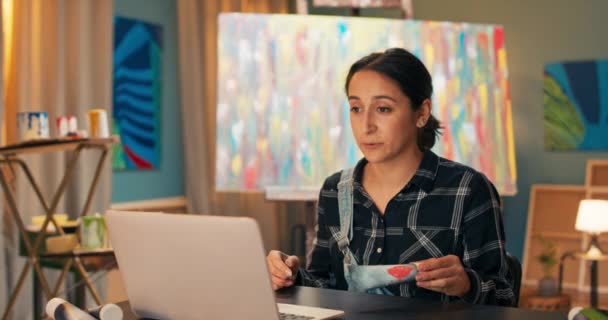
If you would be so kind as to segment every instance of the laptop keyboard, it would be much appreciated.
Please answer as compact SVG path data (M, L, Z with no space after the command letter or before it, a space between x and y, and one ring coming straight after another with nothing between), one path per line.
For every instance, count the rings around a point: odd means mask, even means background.
M313 317L305 316L293 314L285 313L280 313L279 312L280 320L307 320L316 319Z

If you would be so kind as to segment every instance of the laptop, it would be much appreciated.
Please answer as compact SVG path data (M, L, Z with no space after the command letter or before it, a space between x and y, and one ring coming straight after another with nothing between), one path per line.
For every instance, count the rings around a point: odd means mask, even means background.
M250 218L116 211L110 210L105 215L109 235L132 309L140 317L156 319L254 319L267 320L290 319L330 319L343 316L344 312L336 310L276 303L267 266L260 232L256 221Z

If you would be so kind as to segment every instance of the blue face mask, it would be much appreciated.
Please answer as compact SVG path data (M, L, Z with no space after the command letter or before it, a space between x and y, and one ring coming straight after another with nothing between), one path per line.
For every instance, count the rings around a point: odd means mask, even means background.
M417 273L417 265L409 263L411 264L389 265L368 265L344 264L345 278L349 286L350 291L374 293L376 289L406 282L414 281Z

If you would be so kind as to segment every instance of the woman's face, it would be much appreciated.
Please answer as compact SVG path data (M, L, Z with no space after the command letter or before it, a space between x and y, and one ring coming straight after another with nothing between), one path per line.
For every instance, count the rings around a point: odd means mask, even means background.
M397 83L390 78L374 71L368 70L363 70L355 73L351 79L348 89L348 98L350 106L350 116L351 128L358 146L367 160L371 163L385 163L406 157L412 152L419 150L417 144L417 128L426 123L425 110L431 108L425 103L418 113L413 110L410 99L402 92Z

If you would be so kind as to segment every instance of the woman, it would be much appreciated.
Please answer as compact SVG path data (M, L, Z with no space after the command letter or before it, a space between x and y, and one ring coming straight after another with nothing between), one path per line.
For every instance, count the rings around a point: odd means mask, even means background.
M515 299L509 278L499 197L491 182L482 174L467 166L441 158L431 151L441 125L431 113L432 80L428 71L421 61L408 51L401 49L390 49L384 52L370 54L353 64L346 79L345 88L350 106L350 122L355 139L364 156L352 170L344 170L327 178L320 193L316 236L306 269L300 269L298 258L275 251L268 253L267 260L275 290L295 284L346 290L354 286L346 265L388 265L414 263L418 270L415 280L385 287L379 293L446 301L460 299L473 303L514 305ZM337 192L340 186L344 191L345 186L352 188L352 199L343 191Z

